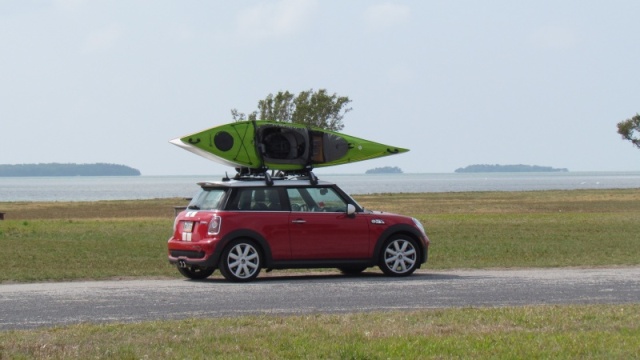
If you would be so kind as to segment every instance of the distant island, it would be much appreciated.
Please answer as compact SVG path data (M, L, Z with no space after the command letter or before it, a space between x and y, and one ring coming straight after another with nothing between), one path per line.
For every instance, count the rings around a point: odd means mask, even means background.
M388 167L382 167L378 168L370 169L365 172L367 174L400 174L404 172L398 167L392 167L386 166Z
M124 165L101 163L90 164L56 163L41 163L39 164L20 164L14 165L4 164L0 164L0 177L30 177L63 176L137 176L141 175L139 170Z
M474 165L470 165L464 168L459 168L454 171L457 173L479 173L502 172L568 172L568 169L564 168L555 168L543 166L529 165L524 165L520 164L516 165L499 165L478 164Z

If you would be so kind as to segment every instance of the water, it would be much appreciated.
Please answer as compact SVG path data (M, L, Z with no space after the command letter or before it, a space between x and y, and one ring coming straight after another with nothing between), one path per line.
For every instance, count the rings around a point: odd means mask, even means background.
M640 172L564 172L562 173L483 173L461 174L455 173L439 174L331 175L317 174L320 179L335 182L350 194L395 193L487 191L567 190L578 189L640 188ZM15 201L86 201L191 197L198 189L196 183L205 180L220 180L222 175L215 176L151 176L129 177L48 177L0 178L0 202Z

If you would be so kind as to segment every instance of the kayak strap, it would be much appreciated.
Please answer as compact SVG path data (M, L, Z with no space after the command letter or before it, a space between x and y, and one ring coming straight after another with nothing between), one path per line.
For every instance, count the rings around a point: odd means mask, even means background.
M235 125L235 124L231 126L234 130L237 136L240 140L240 146L237 151L235 155L234 160L237 160L243 151L246 157L247 161L251 164L252 164L251 159L251 157L248 150L245 145L245 138L247 137L248 129L246 126L243 133L241 133Z
M265 150L264 145L259 142L258 126L257 125L256 120L252 120L251 122L253 126L254 130L254 142L256 149L255 149L258 157L259 163L259 168L263 169L265 163L263 154Z

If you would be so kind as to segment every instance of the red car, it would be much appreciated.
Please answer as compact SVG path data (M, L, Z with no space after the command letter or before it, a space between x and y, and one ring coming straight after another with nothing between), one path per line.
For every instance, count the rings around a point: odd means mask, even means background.
M180 273L189 279L204 279L218 269L228 281L250 281L257 277L261 269L310 268L337 268L347 274L357 274L372 266L379 266L384 273L391 276L408 276L427 261L429 240L421 223L415 218L392 214L365 210L335 184L311 178L283 178L279 179L249 177L199 183L201 190L175 219L173 236L168 241L169 262L176 265Z

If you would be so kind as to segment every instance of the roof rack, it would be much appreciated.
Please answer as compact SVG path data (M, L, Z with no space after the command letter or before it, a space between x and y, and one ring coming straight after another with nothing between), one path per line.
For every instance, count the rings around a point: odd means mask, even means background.
M296 176L300 178L304 178L304 177L308 178L308 179L312 185L317 185L318 183L318 179L316 175L312 172L313 168L311 165L306 165L305 168L297 170L293 170L284 172L286 175L291 176Z
M267 186L271 186L274 184L274 180L285 180L296 176L299 180L308 179L312 185L318 185L318 177L313 173L311 168L307 168L299 170L288 171L274 170L270 170L267 168L236 168L237 173L233 178L234 180L247 181L265 181ZM229 176L225 174L225 176L221 181L230 181Z

